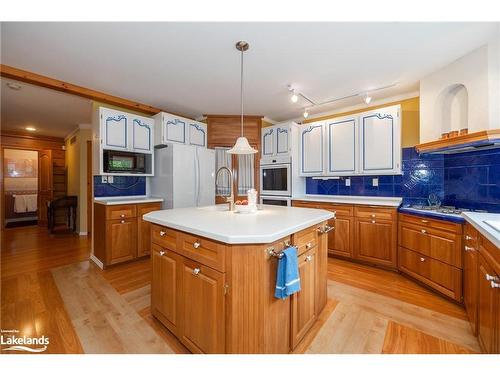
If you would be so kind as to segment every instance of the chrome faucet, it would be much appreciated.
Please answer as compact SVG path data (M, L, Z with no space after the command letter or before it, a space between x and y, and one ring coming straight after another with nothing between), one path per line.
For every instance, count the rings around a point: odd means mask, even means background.
M219 173L224 170L227 170L229 174L230 190L230 196L226 196L226 201L229 205L229 209L230 211L234 211L234 200L233 179L233 175L232 171L228 168L224 166L219 168L216 174L215 181L217 187L217 181Z

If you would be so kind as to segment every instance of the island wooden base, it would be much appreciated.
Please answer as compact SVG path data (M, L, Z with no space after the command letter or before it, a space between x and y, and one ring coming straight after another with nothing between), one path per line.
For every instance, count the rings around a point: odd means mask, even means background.
M311 328L326 305L327 297L327 235L322 232L327 222L323 222L269 244L252 244L230 245L152 224L151 234L152 248L152 297L151 306L152 314L159 320L193 353L289 353L294 350ZM279 300L274 295L278 259L271 254L271 250L279 254L289 243L298 248L301 291L287 299Z

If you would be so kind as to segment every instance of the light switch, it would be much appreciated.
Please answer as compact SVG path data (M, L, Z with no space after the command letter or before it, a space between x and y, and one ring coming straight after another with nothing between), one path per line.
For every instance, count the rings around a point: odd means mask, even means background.
M351 186L351 182L350 178L346 178L345 181L345 186Z
M377 178L373 178L372 181L372 186L377 187L379 186L379 179Z
M108 176L108 183L113 183L114 180L113 176Z

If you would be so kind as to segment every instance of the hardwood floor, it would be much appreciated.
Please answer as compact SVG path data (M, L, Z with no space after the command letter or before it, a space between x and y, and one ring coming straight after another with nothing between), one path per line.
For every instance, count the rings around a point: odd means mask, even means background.
M42 227L8 229L2 232L1 267L1 329L16 329L27 335L45 335L50 337L49 353L116 352L145 352L139 346L128 342L146 339L153 349L148 352L164 352L187 353L187 349L162 325L150 313L150 262L149 258L101 270L87 261L89 254L88 238L69 235L50 237ZM477 342L471 332L462 307L433 293L412 281L396 273L330 258L328 268L328 307L319 318L312 331L299 346L297 353L468 353L480 351ZM122 332L121 323L134 333ZM84 311L89 314L83 319Z

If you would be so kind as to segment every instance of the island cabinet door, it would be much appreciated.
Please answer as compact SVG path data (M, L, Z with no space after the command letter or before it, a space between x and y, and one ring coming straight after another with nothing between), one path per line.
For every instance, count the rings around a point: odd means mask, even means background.
M137 244L137 224L135 216L134 218L127 218L115 220L106 220L106 229L107 241L109 241L106 247L109 249L108 254L108 264L114 264L136 258Z
M178 297L180 270L182 262L180 256L171 251L154 244L153 243L152 248L151 262L152 268L151 299L151 306L152 314L159 319L162 323L166 325L169 330L176 334L178 330L179 319L178 308Z
M355 218L355 258L369 262L395 268L397 265L397 249L396 245L397 237L397 232L396 227L390 220L366 219Z
M495 331L499 313L499 309L498 305L499 299L499 289L495 288L493 282L495 283L495 278L499 279L490 265L481 254L479 256L479 265L478 310L478 339L483 350L487 353L495 353L497 349L496 346L496 335Z
M463 301L474 335L477 335L477 313L478 307L477 303L478 287L478 248L477 244L478 234L470 224L466 223L465 228L463 259Z
M205 353L209 354L225 352L225 315L224 274L183 257L181 276L182 283L181 288L182 294L180 299L181 317L181 340L192 353Z
M291 296L292 324L292 349L294 349L313 325L317 317L316 312L316 276L317 270L316 261L316 247L299 256L299 270L301 286L301 291Z

